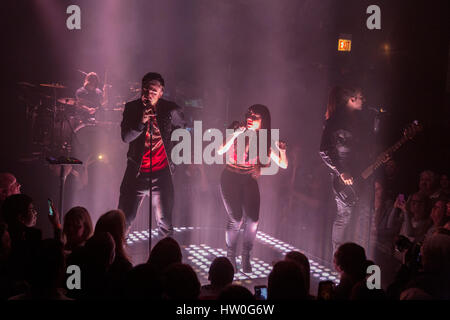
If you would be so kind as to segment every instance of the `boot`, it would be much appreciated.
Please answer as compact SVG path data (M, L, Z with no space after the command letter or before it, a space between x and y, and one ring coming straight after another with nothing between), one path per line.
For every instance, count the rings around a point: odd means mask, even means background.
M245 273L252 273L252 268L250 260L251 260L250 256L250 252L244 252L242 255L242 263L241 261L242 271Z
M236 262L236 255L235 250L231 249L232 248L227 248L227 257L233 266L234 270L234 273L237 273L238 271L237 265Z

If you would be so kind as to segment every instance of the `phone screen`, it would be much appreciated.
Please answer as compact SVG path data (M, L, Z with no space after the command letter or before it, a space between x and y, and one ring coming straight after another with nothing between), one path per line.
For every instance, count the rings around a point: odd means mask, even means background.
M255 297L259 300L267 300L267 287L265 286L255 286Z
M50 199L48 199L49 212L49 216L50 215L52 216L54 213L52 207L52 200Z

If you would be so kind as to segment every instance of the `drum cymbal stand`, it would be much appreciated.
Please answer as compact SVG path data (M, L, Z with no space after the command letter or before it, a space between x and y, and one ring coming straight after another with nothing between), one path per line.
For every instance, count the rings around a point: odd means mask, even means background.
M46 158L49 164L54 165L59 165L60 167L60 178L59 195L59 199L58 208L60 215L60 221L58 222L62 223L63 219L63 211L64 191L65 183L67 175L65 173L65 167L69 167L73 165L79 165L83 164L83 162L75 158L70 157L66 157L60 156L62 157L56 158L51 156Z

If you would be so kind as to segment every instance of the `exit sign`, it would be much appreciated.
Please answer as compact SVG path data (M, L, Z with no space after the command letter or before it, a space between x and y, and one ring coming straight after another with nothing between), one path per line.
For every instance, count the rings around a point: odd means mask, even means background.
M338 51L346 51L350 52L351 50L351 40L345 39L339 39L338 42Z

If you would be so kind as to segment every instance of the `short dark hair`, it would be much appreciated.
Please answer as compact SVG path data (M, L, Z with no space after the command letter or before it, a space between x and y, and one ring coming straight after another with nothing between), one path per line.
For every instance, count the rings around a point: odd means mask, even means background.
M161 74L153 72L148 72L150 73L145 74L142 80L142 88L147 88L150 82L154 80L160 81L159 82L164 88L165 84L163 77L162 78Z
M209 273L209 279L213 285L222 286L232 283L234 276L234 269L231 263L228 258L224 257L216 257L210 266Z
M292 261L279 261L274 266L268 277L268 300L299 300L306 299L308 294L305 284L305 279L303 273L299 264Z
M183 299L188 300L192 300L197 299L200 293L200 289L201 285L195 272L191 266L187 264L176 263L169 266L163 273L163 285L165 294L169 299L178 300Z
M170 265L176 263L182 263L182 254L181 249L177 241L171 237L167 237L160 240L152 249L147 262L155 264L160 272L162 272Z
M341 270L350 275L362 278L364 278L367 264L365 251L363 247L355 243L349 243L351 242L340 245L335 253L335 263L339 266Z
M6 198L3 204L2 209L2 219L9 225L15 224L19 222L19 217L23 217L27 215L29 205L33 202L32 198L27 195L23 194L15 194L17 195L12 195Z

